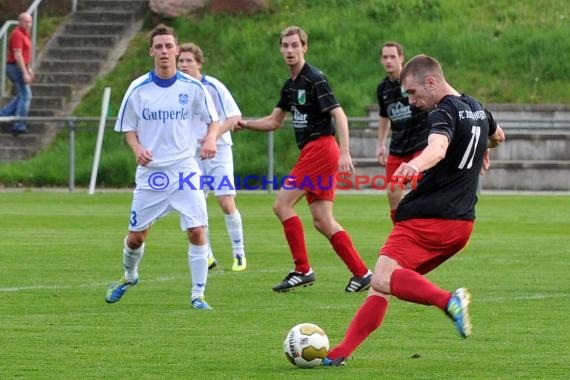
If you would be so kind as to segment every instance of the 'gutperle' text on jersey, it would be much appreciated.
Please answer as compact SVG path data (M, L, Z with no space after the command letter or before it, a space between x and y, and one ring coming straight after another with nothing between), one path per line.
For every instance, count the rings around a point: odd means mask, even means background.
M395 218L396 221L419 218L435 218L455 220L474 220L477 188L484 152L487 148L488 137L496 132L497 125L491 113L475 99L466 95L456 96L448 95L443 98L428 115L429 133L443 134L449 138L449 144L445 158L423 173L423 177L418 181L417 188L411 191L403 198L398 207Z
M143 148L152 151L153 159L147 166L151 168L169 166L176 163L194 156L196 149L198 134L200 130L197 120L207 124L219 120L211 97L199 81L177 72L175 76L166 80L158 78L153 70L133 81L129 87L122 101L114 131L123 132L135 131Z
M201 79L202 84L210 94L219 117L220 127L226 119L236 116L242 116L238 106L230 92L224 84L214 77L203 75ZM217 139L217 145L223 144L228 145L233 145L230 131L229 130ZM203 131L199 133L199 139L205 136L207 132L207 125L202 122Z
M427 126L427 113L414 106L409 104L408 97L403 95L401 89L401 85L399 80L392 81L387 76L377 87L377 98L380 109L379 113L381 117L389 118L391 130L391 138L389 150L390 155L405 156L421 150L427 146L428 127Z
M306 62L296 79L289 78L284 84L281 90L281 96L277 106L287 112L291 112L297 146L301 149L309 142L325 135L334 135L335 133L331 118L330 111L335 108L340 106L333 93L324 74L320 71Z

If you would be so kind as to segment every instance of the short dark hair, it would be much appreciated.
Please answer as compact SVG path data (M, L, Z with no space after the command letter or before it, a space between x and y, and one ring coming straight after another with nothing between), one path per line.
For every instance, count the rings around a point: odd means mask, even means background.
M172 35L176 42L176 34L174 29L164 24L158 24L149 34L149 46L152 47L153 45L153 40L155 36L164 35Z
M403 46L399 43L395 41L388 41L384 43L380 49L380 53L379 51L380 56L382 55L382 51L384 47L395 47L397 51L399 56L404 56L404 51Z
M428 56L424 54L421 54L414 57L407 62L404 66L400 75L400 78L404 81L406 77L411 76L417 79L424 79L429 76L431 76L441 80L444 80L443 72L440 64L435 58Z

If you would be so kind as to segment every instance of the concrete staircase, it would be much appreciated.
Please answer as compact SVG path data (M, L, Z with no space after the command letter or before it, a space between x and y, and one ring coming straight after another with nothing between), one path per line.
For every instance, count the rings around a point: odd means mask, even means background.
M570 191L570 107L555 105L496 105L489 107L507 135L507 141L491 152L491 170L481 178L481 190L549 191ZM357 174L372 177L385 174L385 169L376 162L377 121L354 128L351 125L350 140L351 153L356 166ZM378 115L377 108L372 107L369 111L370 117L376 119ZM375 183L379 188L384 183L379 180Z
M69 15L38 55L35 71L38 75L32 86L33 97L29 116L37 119L28 123L30 134L14 136L8 132L0 132L0 161L24 160L30 158L53 140L59 127L63 127L63 123L43 121L39 118L60 117L70 115L81 99L93 85L97 77L109 71L125 51L131 38L141 29L143 16L148 6L148 0L78 0L76 12Z

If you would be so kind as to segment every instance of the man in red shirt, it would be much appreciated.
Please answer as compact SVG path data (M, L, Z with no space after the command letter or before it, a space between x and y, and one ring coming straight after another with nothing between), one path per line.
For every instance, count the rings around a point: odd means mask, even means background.
M6 70L7 76L13 84L17 95L0 110L0 116L13 116L24 117L28 116L32 96L30 84L34 80L34 75L30 65L32 54L32 45L30 37L30 32L32 25L32 18L30 14L24 12L19 15L18 20L18 25L11 33L8 44L8 52ZM16 134L28 133L27 127L24 121L17 121L12 128L12 132Z

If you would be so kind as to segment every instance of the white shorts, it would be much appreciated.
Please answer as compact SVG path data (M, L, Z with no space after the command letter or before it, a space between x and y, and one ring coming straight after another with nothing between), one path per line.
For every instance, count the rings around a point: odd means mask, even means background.
M213 159L201 160L199 157L199 152L200 148L197 149L196 157L203 176L203 186L206 196L210 191L214 191L215 196L236 195L234 175L234 168L232 146L225 144L221 144L216 146L217 150L216 154Z
M176 210L180 215L180 226L183 231L192 228L207 225L208 221L207 208L204 193L200 187L200 170L194 157L183 161L174 166L165 168L156 168L138 167L136 173L136 187L134 191L131 209L131 217L129 223L129 230L134 232L145 230L161 217L165 216L172 210Z

